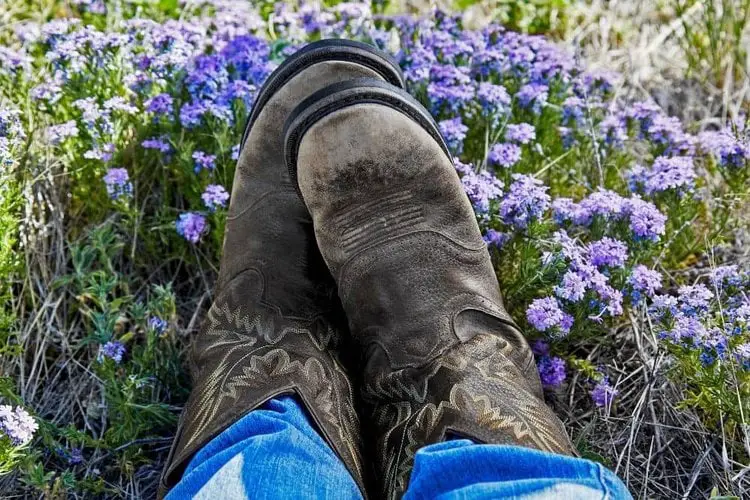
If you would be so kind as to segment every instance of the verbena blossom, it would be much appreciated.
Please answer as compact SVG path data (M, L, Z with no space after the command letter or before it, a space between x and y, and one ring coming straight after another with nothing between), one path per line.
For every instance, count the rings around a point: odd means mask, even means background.
M659 272L648 268L644 265L640 264L633 267L632 272L628 279L628 283L632 289L631 294L634 301L638 302L642 294L648 297L653 297L658 289L661 288L662 276Z
M511 98L506 89L502 85L498 85L487 82L482 82L478 84L477 97L484 113L488 115L497 115L504 114L509 110L511 102Z
M26 410L19 406L14 408L9 405L0 405L0 430L11 442L14 446L22 446L30 442L38 428L38 424L34 418Z
M227 202L229 198L229 194L222 185L211 184L207 186L201 197L205 206L210 210L214 211L218 208L226 207Z
M518 145L509 143L500 143L494 145L490 150L488 157L489 164L498 165L505 168L510 168L521 160L522 154L522 150Z
M438 124L440 131L450 150L456 155L460 155L463 149L463 143L469 128L463 124L460 117L450 119L441 121Z
M107 172L103 179L104 180L107 191L111 199L118 199L122 197L128 197L132 195L133 188L129 178L128 171L124 168L110 168Z
M215 169L216 155L208 154L202 151L195 151L192 155L194 162L194 171L197 173L204 169L209 170Z
M559 297L574 303L581 301L584 297L589 287L589 281L581 274L573 270L568 270L565 273L559 285L555 287L555 294Z
M565 380L567 376L566 369L566 364L564 360L555 356L542 356L537 363L537 367L542 385L547 388L554 388L560 386Z
M205 216L195 212L181 213L175 224L176 229L178 234L184 237L188 241L195 244L199 242L202 236L207 231L207 224Z
M100 362L105 358L112 359L117 365L121 362L123 357L126 352L126 348L124 344L118 341L109 341L104 344L100 348L98 355L98 359Z
M522 144L528 144L536 139L535 127L533 125L526 123L522 123L518 124L508 124L505 131L505 140Z
M83 454L81 448L71 448L67 456L67 460L70 465L78 465L84 462Z
M533 177L521 174L512 174L513 181L508 192L500 204L500 215L505 223L517 229L524 229L533 221L541 217L550 206L550 197L547 193L548 188L540 180Z
M647 195L651 195L670 190L674 190L681 193L692 191L697 177L692 158L680 156L674 157L666 157L662 156L655 159L653 165L649 168L637 166L632 169L630 175L632 183L643 186L644 191Z
M706 131L699 134L697 140L702 150L712 155L718 162L722 166L733 168L739 168L746 164L750 158L750 140L746 137L741 137L729 128L727 128L717 131Z
M168 154L173 150L166 136L160 137L155 137L142 141L141 146L146 149L151 149L156 150L164 154Z
M162 334L166 329L168 325L167 321L157 316L151 316L148 321L149 328L150 328L158 334Z
M461 181L464 189L472 203L476 211L481 214L489 211L491 201L499 199L502 195L503 183L490 172L485 170L479 172L475 172L473 166L469 164L463 164L459 160L455 160L456 169L462 174Z
M695 285L685 285L678 288L678 300L681 310L686 314L700 313L708 309L710 301L714 296L712 292L704 285L699 283Z
M146 101L146 110L157 115L168 115L173 113L173 99L168 93L162 93Z
M547 85L536 83L530 83L521 87L515 96L519 103L523 107L529 107L537 114L541 112L541 108L546 104L549 96L548 93L549 89Z
M506 233L499 232L493 229L488 229L483 237L483 239L487 245L493 247L500 248L510 239L510 235Z
M54 125L47 128L47 137L51 144L57 145L69 138L78 136L79 131L75 121L71 120L58 125Z
M592 264L596 266L619 267L623 267L628 257L628 250L627 246L624 242L607 237L600 239L589 244L588 249L589 257Z
M590 393L593 401L597 407L606 407L610 406L619 392L619 391L610 385L608 377L605 376L602 380L598 381Z
M573 318L562 310L557 300L553 297L535 299L529 306L526 311L526 316L527 320L531 326L540 332L546 333L554 337L560 335L566 335L572 326L573 322Z

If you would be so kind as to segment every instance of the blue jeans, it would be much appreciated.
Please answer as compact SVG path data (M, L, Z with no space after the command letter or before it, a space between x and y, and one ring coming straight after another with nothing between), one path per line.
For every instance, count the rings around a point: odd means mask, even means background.
M348 499L361 498L358 488L343 464L314 428L303 408L291 396L271 400L261 408L248 414L211 441L194 456L180 481L169 493L167 500L190 498L216 500L233 499L302 498ZM632 499L625 486L612 472L595 462L515 446L478 444L462 439L433 444L418 451L405 499L554 498L583 500L592 499Z

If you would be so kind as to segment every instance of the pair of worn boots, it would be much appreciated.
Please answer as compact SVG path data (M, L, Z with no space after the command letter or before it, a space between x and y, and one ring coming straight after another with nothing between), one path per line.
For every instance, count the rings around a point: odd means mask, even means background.
M532 353L503 306L495 274L473 212L441 135L428 112L403 90L404 79L397 65L386 55L366 45L339 39L313 43L286 60L270 77L258 96L243 138L226 226L223 254L214 302L191 355L194 388L183 414L161 485L163 493L178 480L193 454L228 426L272 398L293 393L305 407L323 437L344 463L362 490L376 497L397 497L406 490L416 450L457 435L481 443L515 444L560 453L574 453L562 424L545 404ZM362 423L371 439L363 439L357 409L367 416Z

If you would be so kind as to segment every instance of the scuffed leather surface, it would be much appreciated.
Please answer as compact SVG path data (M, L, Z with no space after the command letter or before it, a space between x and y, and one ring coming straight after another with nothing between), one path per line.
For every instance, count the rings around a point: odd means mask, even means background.
M352 334L362 351L365 363L363 393L373 412L377 471L384 497L398 496L406 489L416 449L444 439L447 431L485 443L512 443L560 453L575 453L560 421L544 403L541 386L530 348L504 308L494 270L470 204L451 161L423 128L400 112L377 103L362 103L335 111L313 124L302 139L297 159L299 188L312 217L320 250L335 279Z
M266 104L254 123L238 161L226 225L223 253L214 301L201 331L196 337L190 359L194 387L183 414L162 482L161 496L178 480L191 457L211 439L244 415L275 396L294 393L300 398L321 432L364 491L359 422L354 408L351 384L339 361L337 352L342 338L347 334L332 279L317 249L310 217L289 178L283 155L283 125L290 111L306 97L328 84L359 77L379 77L375 72L361 65L337 61L316 63L305 69L280 88Z

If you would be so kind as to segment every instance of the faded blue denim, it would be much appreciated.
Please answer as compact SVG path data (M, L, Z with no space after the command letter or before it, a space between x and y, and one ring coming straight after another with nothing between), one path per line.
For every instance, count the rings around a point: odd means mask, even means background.
M261 408L248 414L210 442L193 457L180 481L169 493L167 500L190 498L214 500L235 499L277 499L298 498L361 499L358 488L342 463L317 432L302 407L291 397L283 397L270 401ZM431 445L418 451L405 499L487 499L510 498L539 499L546 498L583 500L594 499L632 499L625 486L612 472L595 462L542 452L522 447L498 445L481 445L462 439Z

